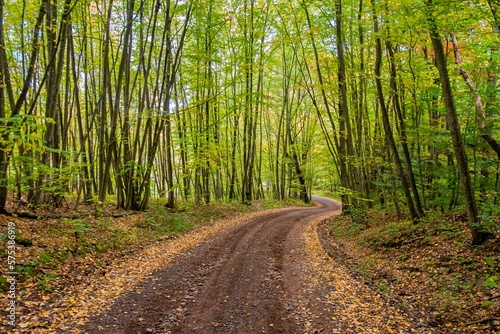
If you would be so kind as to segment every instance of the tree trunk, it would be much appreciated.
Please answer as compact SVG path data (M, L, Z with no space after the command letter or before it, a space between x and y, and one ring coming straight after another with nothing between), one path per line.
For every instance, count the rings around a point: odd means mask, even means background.
M373 11L374 13L373 17L374 23L374 30L377 35L376 40L375 78L378 99L381 110L383 125L386 136L387 143L393 155L398 173L400 177L403 189L412 220L416 222L420 218L413 201L410 190L410 186L400 158L390 123L389 116L384 97L381 79L382 49L381 37L378 35L379 29L377 15L375 15L375 2L372 0Z
M487 128L486 123L487 116L484 109L481 96L473 82L468 73L465 69L461 67L459 71L462 77L471 91L474 95L474 99L477 116L477 121L481 135L484 141L494 150L497 155L498 159L500 159L500 144L491 134L489 129ZM455 63L459 66L462 62L458 46L458 42L454 33L452 31L450 35L454 50L455 59Z
M443 98L446 110L446 119L451 135L459 173L462 190L465 201L467 212L469 227L471 232L473 245L478 245L484 243L490 234L481 230L481 224L474 194L474 190L471 183L467 158L460 131L460 127L447 68L446 58L436 21L433 15L433 4L432 0L426 0L427 19L429 24L429 30L435 56L436 66L438 70Z
M342 0L337 0L336 7L336 16L335 20L336 34L336 42L338 62L338 68L337 72L339 99L338 103L339 117L338 116L340 138L339 155L341 166L341 173L340 177L342 187L349 189L354 189L351 181L353 178L351 163L354 153L352 133L349 112L349 108L347 96L347 91L346 70L344 50L342 24ZM342 209L348 210L352 200L350 197L344 194L342 202Z
M405 158L407 175L408 175L408 179L413 195L416 210L419 217L424 217L424 212L422 206L413 171L412 162L407 140L405 120L400 101L400 92L397 83L397 76L395 60L394 51L390 42L386 43L389 55L390 69L390 84L393 96L394 107L399 124L399 131L401 139L401 143L403 150L403 154Z

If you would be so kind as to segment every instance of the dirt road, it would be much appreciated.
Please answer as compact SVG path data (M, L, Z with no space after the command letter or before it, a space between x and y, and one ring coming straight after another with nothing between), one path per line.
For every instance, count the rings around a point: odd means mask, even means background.
M332 315L336 314L340 318L345 316L339 311L342 301L331 301L326 297L329 292L340 290L333 285L321 284L327 288L318 290L310 289L312 277L316 277L306 265L310 260L304 252L303 234L308 224L322 217L338 213L341 207L330 200L315 198L319 205L313 208L293 208L271 213L242 222L232 229L205 241L181 256L167 267L157 271L130 292L120 296L110 308L98 316L93 316L81 329L87 333L246 333L347 333L352 321L340 326L341 320L336 321ZM377 308L382 315L388 311L383 304Z
M299 236L305 225L313 218L340 210L339 206L332 201L320 199L321 205L314 208L292 208L245 221L232 230L200 244L166 268L159 270L131 292L118 298L110 310L97 317L92 317L83 328L85 332L126 333L251 333L301 333L300 322L296 313L297 302L294 297L300 285L300 268L297 261L300 256Z

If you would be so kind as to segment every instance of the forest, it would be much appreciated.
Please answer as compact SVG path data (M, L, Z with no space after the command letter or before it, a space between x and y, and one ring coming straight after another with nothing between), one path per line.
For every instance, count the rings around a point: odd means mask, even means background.
M309 201L311 192L324 191L341 196L346 210L386 205L417 222L430 211L450 212L458 208L466 209L475 245L484 242L494 227L491 217L498 213L500 146L499 142L497 80L500 39L498 4L495 0L445 1L338 0L334 1L181 0L175 1L48 1L0 1L0 207L4 212L8 196L33 208L61 206L68 195L98 207L111 198L120 209L145 210L151 198L167 198L167 207L174 207L179 199L199 204L233 201L247 202L268 196L281 200L291 195Z
M134 285L103 277L127 254L158 247L148 259L146 273L161 265L159 260L200 241L186 232L244 212L292 203L312 206L319 195L340 199L343 216L317 228L323 247L334 259L355 267L359 275L379 288L424 307L430 323L445 331L455 325L464 333L499 330L498 308L500 181L500 1L494 0L269 0L0 0L0 241L0 258L7 260L9 236L15 237L20 288L18 305L26 331L56 323L61 309L84 311L102 279L114 287L103 295ZM223 232L231 224L225 223L201 230L204 234ZM340 205L323 199L322 205L340 214ZM284 214L279 222L283 231L294 231ZM0 291L8 291L7 276L1 273ZM128 270L142 267L130 259ZM352 276L344 286L355 286ZM59 303L48 306L55 295Z

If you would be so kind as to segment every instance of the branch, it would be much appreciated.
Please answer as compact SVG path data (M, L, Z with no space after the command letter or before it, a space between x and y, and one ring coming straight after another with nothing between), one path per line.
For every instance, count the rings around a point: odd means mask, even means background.
M489 317L487 318L486 318L470 322L469 322L464 325L468 326L470 325L484 323L495 319L493 317Z
M500 294L499 294L492 296L487 299L489 301L491 301L492 300L500 297Z
M482 137L496 153L498 157L499 161L500 159L500 145L498 141L489 134L482 134Z
M480 95L477 91L477 89L468 73L464 68L460 67L459 71L464 80L471 91L474 95L474 100L476 108L478 125L481 132L482 137L491 148L495 151L497 155L500 161L500 145L496 139L491 136L488 132L486 128L486 116L484 112L483 107L482 100ZM462 62L459 51L458 42L453 32L450 32L451 41L452 41L455 58L455 63L459 66Z
M418 237L405 241L402 242L401 245L406 245L425 238L423 237L425 236L420 236L422 237Z

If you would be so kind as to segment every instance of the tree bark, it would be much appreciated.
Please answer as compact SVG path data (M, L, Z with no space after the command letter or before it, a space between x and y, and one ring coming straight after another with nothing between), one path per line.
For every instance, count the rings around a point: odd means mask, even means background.
M442 42L433 12L433 4L432 0L427 0L426 4L427 18L429 25L429 31L435 56L435 64L438 70L443 98L446 110L446 119L451 135L459 173L461 185L467 211L469 227L472 237L472 245L478 245L484 243L490 234L486 232L482 231L478 210L470 177L466 153L462 140L459 121L454 100L447 67L446 58Z
M353 178L351 164L354 153L352 133L349 112L349 107L347 97L347 89L346 70L344 50L342 24L343 26L342 15L342 0L337 0L336 5L336 11L335 24L336 42L338 62L338 67L337 71L339 98L338 104L339 116L339 132L340 138L339 145L339 157L341 165L341 175L340 175L342 187L353 190L354 188L351 181ZM342 208L347 210L351 204L352 199L344 193L342 203Z
M405 158L407 176L413 195L416 210L419 217L424 217L424 212L422 206L413 171L412 162L410 151L408 146L404 116L400 101L400 92L397 83L397 75L394 51L390 42L386 43L389 55L390 71L390 85L392 90L394 105L394 107L399 124L399 129L401 140L401 145L403 149L403 154Z
M399 154L393 134L390 122L387 108L384 97L381 79L382 49L381 37L377 35L376 42L375 76L376 86L379 103L381 109L383 125L386 136L387 143L393 155L398 173L400 177L403 189L412 220L417 222L420 217L415 207L413 199L411 195L410 188ZM374 32L378 35L379 31L378 19L375 8L375 2L372 0L373 11L374 13L373 17L374 23Z

